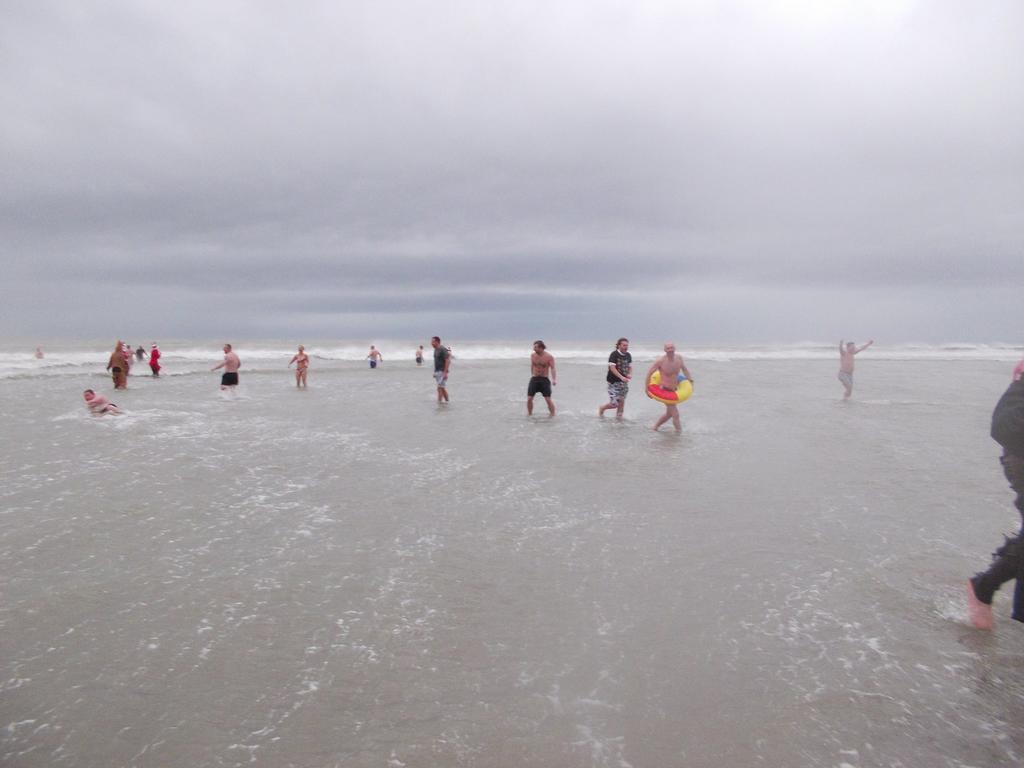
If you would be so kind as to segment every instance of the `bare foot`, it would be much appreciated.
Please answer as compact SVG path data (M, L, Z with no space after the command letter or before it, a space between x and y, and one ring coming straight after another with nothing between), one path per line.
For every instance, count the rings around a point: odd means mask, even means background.
M976 596L972 582L967 581L968 605L968 615L974 627L983 630L992 630L994 626L994 620L991 605L981 602Z

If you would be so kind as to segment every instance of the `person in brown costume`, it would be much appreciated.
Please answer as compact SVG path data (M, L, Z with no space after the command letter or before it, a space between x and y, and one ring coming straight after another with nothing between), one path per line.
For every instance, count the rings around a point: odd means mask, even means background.
M125 355L122 342L119 340L116 345L114 350L109 359L107 369L111 374L115 389L126 389L127 385L128 364Z

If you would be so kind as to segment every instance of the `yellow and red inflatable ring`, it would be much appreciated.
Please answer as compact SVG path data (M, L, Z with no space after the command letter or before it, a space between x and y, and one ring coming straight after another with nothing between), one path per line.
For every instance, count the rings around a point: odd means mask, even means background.
M660 386L661 380L661 371L655 371L646 390L647 397L667 405L677 405L688 399L693 391L692 383L680 373L678 388L674 391L665 389Z

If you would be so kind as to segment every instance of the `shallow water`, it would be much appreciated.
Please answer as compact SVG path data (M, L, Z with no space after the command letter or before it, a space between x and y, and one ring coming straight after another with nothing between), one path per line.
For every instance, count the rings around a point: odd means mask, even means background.
M0 445L0 554L2 558L0 759L8 766L837 766L990 766L1019 764L1024 756L1024 626L1009 620L1009 589L996 597L997 631L983 634L966 625L962 584L1018 521L987 430L990 410L1008 382L1008 365L998 361L858 360L856 400L842 404L832 359L692 361L697 393L682 409L682 435L649 431L662 408L633 391L622 423L595 417L604 394L601 360L561 360L555 419L525 417L526 362L461 358L453 363L450 407L437 407L429 369L393 360L374 372L353 361L312 367L309 391L296 391L287 370L244 371L238 398L221 397L215 374L133 379L115 398L127 415L91 419L79 402L86 385L111 394L102 370L0 380L10 410Z

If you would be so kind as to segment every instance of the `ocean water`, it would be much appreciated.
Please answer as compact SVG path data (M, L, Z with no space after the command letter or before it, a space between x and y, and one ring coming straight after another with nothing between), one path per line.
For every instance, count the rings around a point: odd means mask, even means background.
M598 418L608 346L549 344L559 363L556 419L525 416L529 344L454 344L450 406L438 407L429 367L412 364L413 344L380 343L386 362L373 372L361 360L365 345L310 344L309 390L298 391L286 366L294 348L269 342L238 343L243 382L235 398L218 391L219 344L167 343L161 379L133 374L126 392L110 392L105 346L52 342L42 362L11 345L0 348L0 391L9 408L0 426L0 762L5 766L582 766L731 766L1010 766L1024 762L1024 625L1009 621L1009 589L996 596L996 632L978 633L965 620L964 581L1018 523L987 423L1021 350L1006 346L874 347L858 357L854 401L842 403L833 344L681 349L695 378L695 394L682 408L683 434L649 430L663 408L633 389L623 422ZM126 415L91 418L80 401L85 386L112 396ZM640 375L658 345L637 344L632 350Z

